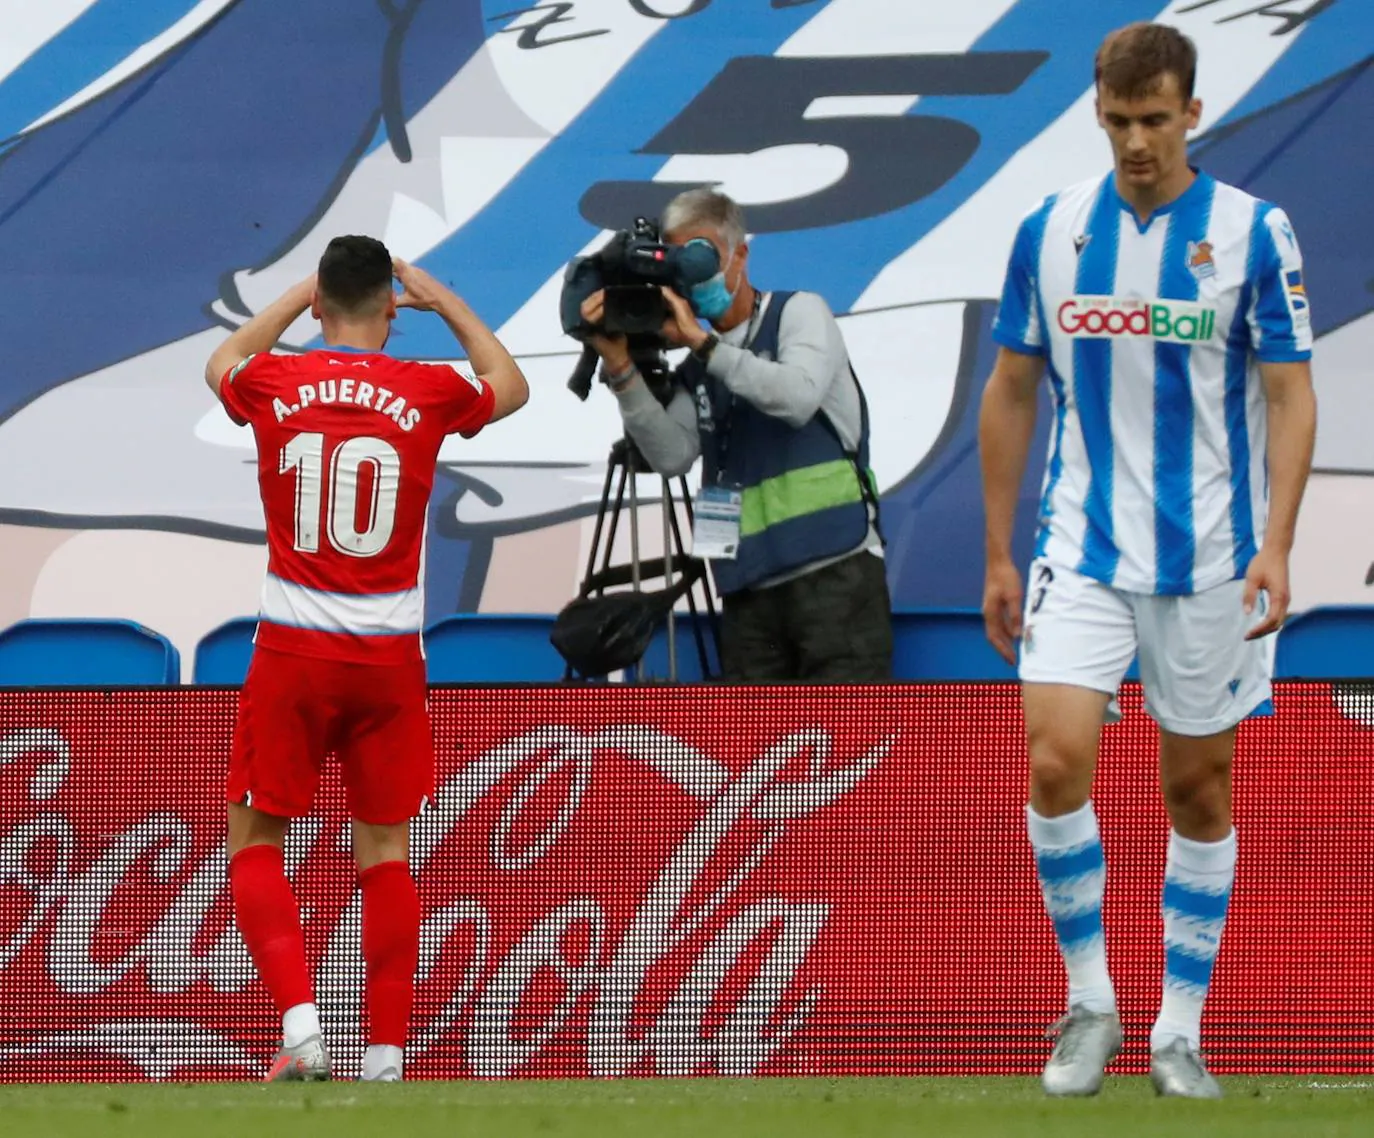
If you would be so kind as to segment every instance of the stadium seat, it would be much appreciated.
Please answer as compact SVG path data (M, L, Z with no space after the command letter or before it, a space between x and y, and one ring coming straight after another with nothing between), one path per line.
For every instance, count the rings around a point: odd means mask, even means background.
M1341 605L1314 608L1290 617L1277 637L1275 675L1282 679L1374 679L1374 606Z
M242 617L229 620L208 632L195 647L192 683L208 685L241 685L246 677L253 650L253 642L258 622L256 617Z
M565 661L548 639L555 620L554 615L498 614L459 614L440 619L428 627L424 633L429 683L562 682L565 674Z
M702 612L695 621L690 613L678 613L675 620L676 671L674 683L700 683L706 678L702 670L695 630L700 625L712 675L718 676L720 671L716 640L710 633L706 614ZM669 679L668 635L666 621L656 631L643 657L643 677L645 682L656 681L664 682ZM634 668L625 673L626 680L636 680Z
M180 684L180 653L166 637L134 621L117 619L35 618L22 620L0 632L0 686L55 686L88 685L115 686Z
M981 612L973 609L906 609L893 611L894 650L893 673L895 679L905 681L952 681L956 680L1003 681L1016 679L1016 670L1002 659L987 641Z

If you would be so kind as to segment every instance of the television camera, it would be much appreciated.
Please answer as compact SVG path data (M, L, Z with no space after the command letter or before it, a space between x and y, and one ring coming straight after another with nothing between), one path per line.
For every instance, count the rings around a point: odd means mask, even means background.
M584 343L582 354L567 385L582 400L587 399L598 360L595 350L585 342L588 336L599 333L625 334L629 353L651 389L661 397L668 366L662 355L668 345L660 333L669 311L660 288L667 286L686 298L693 286L707 281L720 270L719 254L709 241L695 240L679 246L663 242L657 222L637 217L632 229L617 232L595 253L574 259L566 268L559 313L564 333ZM602 325L589 325L580 314L583 301L600 289L605 291L605 313Z

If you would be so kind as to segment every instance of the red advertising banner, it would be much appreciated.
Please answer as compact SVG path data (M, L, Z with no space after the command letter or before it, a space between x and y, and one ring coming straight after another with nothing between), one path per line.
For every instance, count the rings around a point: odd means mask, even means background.
M425 910L409 1076L430 1077L1035 1073L1049 1051L1042 1032L1063 1010L1063 978L1024 833L1024 755L1017 689L993 684L834 688L441 688L432 693L442 789L414 831L412 854ZM231 690L0 691L0 1080L255 1078L277 1041L278 1025L231 923L225 876L222 787L237 695ZM1204 1046L1217 1072L1374 1072L1374 690L1311 684L1280 686L1275 717L1243 725L1236 780L1240 870L1205 1023ZM1118 1069L1142 1072L1162 968L1160 896L1167 825L1158 798L1154 730L1133 687L1123 693L1124 722L1109 729L1095 796L1108 859L1107 936L1129 1042ZM362 1050L359 909L341 793L330 772L313 818L297 822L287 851L337 1075L352 1077Z

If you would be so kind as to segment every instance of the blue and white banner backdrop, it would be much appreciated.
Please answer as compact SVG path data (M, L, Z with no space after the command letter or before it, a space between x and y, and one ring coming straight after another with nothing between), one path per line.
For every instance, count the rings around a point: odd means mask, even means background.
M717 184L745 204L757 284L820 292L835 310L873 411L873 459L884 497L890 579L896 606L977 606L982 588L982 524L975 431L978 398L993 358L988 332L1014 227L1039 196L1106 170L1110 154L1093 117L1092 55L1106 31L1136 19L1174 23L1198 42L1204 116L1192 150L1200 166L1288 209L1304 249L1316 330L1322 432L1293 567L1297 605L1365 599L1374 538L1346 519L1372 516L1374 454L1361 432L1371 410L1366 362L1374 335L1374 149L1356 144L1374 112L1374 6L1355 0L679 0L292 0L53 0L10 6L0 30L0 277L5 365L0 371L0 522L9 555L0 571L0 623L26 615L131 615L174 636L185 651L218 620L254 611L264 552L250 433L231 424L199 381L205 359L221 338L311 269L332 234L370 232L462 292L522 360L534 392L522 414L445 449L432 507L426 611L552 611L575 591L619 416L603 391L582 404L564 387L579 347L561 333L556 307L564 265L688 186ZM437 318L404 312L389 349L409 359L452 359L458 349ZM1028 553L1049 416L1043 414L1017 520L1017 553ZM317 344L317 326L304 318L279 345L288 352ZM643 515L649 547L662 531L656 505ZM640 494L654 504L662 483L643 477Z

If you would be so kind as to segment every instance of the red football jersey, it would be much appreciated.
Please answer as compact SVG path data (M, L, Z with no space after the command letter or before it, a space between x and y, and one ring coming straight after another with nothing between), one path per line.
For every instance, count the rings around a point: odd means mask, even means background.
M465 376L449 366L396 360L384 354L331 347L297 356L260 354L249 357L223 377L220 396L232 419L253 427L258 453L259 478L270 558L262 596L257 643L286 652L364 663L412 660L421 657L420 632L423 620L422 553L427 511L439 449L446 434L475 435L492 417L495 393L482 379Z

